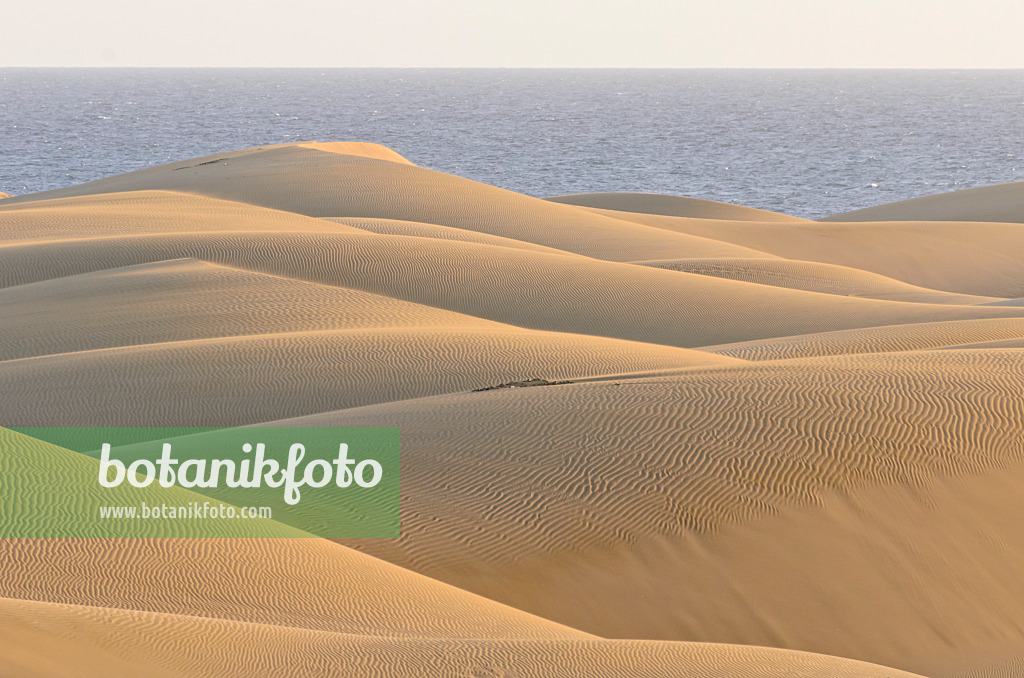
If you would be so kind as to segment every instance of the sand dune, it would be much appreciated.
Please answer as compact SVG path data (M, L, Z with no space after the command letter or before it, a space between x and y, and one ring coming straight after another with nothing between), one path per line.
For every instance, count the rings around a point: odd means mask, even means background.
M320 539L0 539L0 671L14 675L66 675L71 666L77 675L131 675L144 670L149 675L269 675L282 671L295 675L447 675L469 670L526 669L528 675L578 675L579 668L593 665L593 675L664 675L664 670L699 671L704 675L767 676L796 669L815 675L879 676L891 670L841 659L768 649L699 644L604 641L457 590ZM48 481L97 462L0 429L5 451L0 468L19 480L19 490L33 490L35 512L20 517L46 522L60 519L69 498L60 484ZM83 483L68 486L72 491L99 492L99 488Z
M416 675L775 676L1017 675L1024 659L1024 534L1017 528L1024 478L1024 230L1006 217L1016 206L1012 185L934 200L966 211L884 217L887 221L819 223L707 200L637 194L587 194L540 200L419 167L375 144L306 142L256 148L172 163L51 192L5 199L0 208L0 422L6 425L378 425L402 428L402 538L330 542L266 519L252 540L220 527L196 539L0 539L0 675ZM95 460L0 429L0 530L19 522L65 536L76 508L95 498ZM535 378L547 385L476 391Z
M327 220L378 234L431 238L464 242L555 254L564 253L559 250L509 238L501 237L464 229L417 222L412 222L388 219L350 218L325 218Z
M1024 308L901 303L834 296L600 260L568 254L553 254L453 240L377 234L329 221L189 196L145 193L137 206L134 194L114 194L116 220L102 218L103 196L32 203L0 209L0 227L13 235L0 249L0 286L20 285L103 270L180 258L194 258L261 273L351 288L532 329L591 335L683 347L691 347L868 326L944 320L1022 316ZM81 199L89 206L79 217L65 215ZM43 236L73 228L77 238ZM176 220L174 205L188 204ZM123 232L139 223L139 233ZM147 218L160 209L164 216Z
M848 267L812 262L784 259L720 259L702 258L633 262L641 265L787 288L838 295L920 303L931 303L961 305L991 303L997 306L1002 300L995 301L991 298L939 292L907 284L887 277Z
M990 349L1013 348L1020 348L1024 347L1024 337L1017 337L1008 339L976 342L965 344L958 347L940 347L943 349L953 348L974 349L981 348Z
M304 142L297 145L303 148L308 148L321 151L388 161L411 165L410 161L391 149L377 144L361 142Z
M547 201L580 206L646 214L713 219L756 221L804 221L799 218L753 208L701 199L677 196L641 193L583 193L557 196L546 198Z
M338 330L462 327L491 330L506 327L496 323L347 288L314 284L227 267L193 259L180 259L97 271L0 289L0 308L6 321L0 328L0 361L109 348L213 338Z
M933 195L876 206L844 213L825 218L820 221L844 221L848 222L881 221L951 221L1024 223L1024 182L1008 183L974 188Z
M873 272L904 282L931 289L964 294L1007 298L1024 296L1021 253L1024 249L1024 230L1018 224L1002 223L922 222L820 223L814 222L758 223L705 219L694 219L591 210L603 216L612 216L681 233L716 239L783 258L832 264Z
M0 205L0 220L4 244L49 243L55 241L124 236L133 237L149 234L180 233L206 234L217 232L345 232L358 233L358 230L344 225L285 212L238 203L167 191L142 191L138 192L95 195Z
M463 394L306 417L301 423L344 425L398 424L403 433L403 539L353 544L364 551L466 589L604 637L718 640L808 648L921 672L941 646L952 658L1014 635L1024 595L1014 571L977 577L976 563L1009 557L1004 550L1024 548L1011 516L1020 500L994 494L985 505L972 504L971 495L944 494L950 505L929 504L930 489L945 478L966 479L1024 465L1020 434L1023 353L1016 351L943 351L827 358L691 371L670 377L625 379L505 392ZM863 493L924 498L918 521L888 528L901 533L899 567L874 571L861 559L840 560L831 546L799 567L770 568L758 550L738 546L720 561L706 551L726 535L741 533L760 540L758 524L783 511L814 517L816 528L789 535L806 550L855 528L853 519L828 510L828 496L859 498ZM947 552L938 576L936 556L957 535L947 531L948 515L963 507L963 530L986 523L994 532L974 548ZM901 577L919 583L912 609L889 615L890 607L906 604L892 588ZM725 561L762 576L716 579ZM888 563L886 531L865 558ZM723 595L709 594L701 581L717 581ZM889 588L885 603L865 594ZM903 514L878 510L877 521ZM785 577L789 593L772 587ZM970 595L946 595L951 590L970 590ZM643 615L629 613L643 600ZM440 469L461 468L460 477Z
M557 204L406 164L337 153L328 153L297 145L218 155L145 169L60 190L35 194L30 200L47 199L130 191L165 190L191 193L317 217L367 217L421 222L483 232L598 258L620 261L675 256L760 256L754 251L721 242L653 228L639 228L614 218L596 218L571 206Z
M694 351L554 333L446 328L431 331L418 329L314 331L192 340L84 351L0 362L0 380L20 394L19 399L0 402L0 418L9 425L28 426L156 426L168 421L207 426L233 426L348 407L485 388L512 382L539 379L556 381L637 371L657 371L733 360Z
M1024 306L1024 298L1017 298L1013 299L1005 299L996 301L988 302L984 305L997 306Z
M318 538L272 538L303 533L267 519L247 532L266 535L262 538L229 538L230 521L207 521L201 525L203 539L133 539L113 538L1 539L0 549L0 597L131 610L143 610L357 634L372 634L404 637L527 638L587 637L578 632L500 605ZM0 428L4 452L0 467L18 490L33 497L33 512L12 511L19 497L2 496L4 534L9 520L58 525L69 516L68 507L88 495L119 495L120 488L108 489L92 483L70 481L96 477L97 460ZM180 502L196 497L191 491L175 487L157 496L151 487L144 493Z
M439 676L492 676L497 675L575 677L582 673L597 677L687 675L728 678L767 678L780 675L827 675L842 678L910 678L911 674L869 664L825 656L761 648L706 644L564 639L542 641L519 639L502 641L432 638L413 639L329 633L315 630L174 615L0 599L0 628L11 640L12 652L0 660L0 667L20 676L48 676L68 665L83 665L79 677L139 674L162 676L234 676L273 675L283 671L294 676L387 676L410 675ZM39 654L46 656L41 668ZM53 639L62 641L54 648Z
M401 569L323 539L129 539L3 540L5 598L166 613L359 635L416 638L585 638L590 636L532 616Z
M424 238L387 237L366 233L311 234L283 232L275 234L251 233L170 234L37 242L0 247L0 285L10 286L107 269L181 258L195 258L233 267L317 283L348 287L509 324L541 330L576 333L685 347L689 347L885 324L1023 316L1024 308L905 303L842 297L578 257L523 252L519 250Z
M867 353L882 353L947 348L967 348L992 342L1015 341L1024 337L1024 323L1016 319L992 319L912 324L793 336L767 340L703 347L706 351L752 361L785 359Z
M0 290L0 311L7 320L0 330L0 378L23 397L0 402L0 416L7 424L156 425L161 421L202 422L211 425L237 425L354 406L475 389L534 378L561 380L620 373L736 363L733 359L678 348L579 335L526 330L354 290L252 273L192 260L179 260L78 275Z

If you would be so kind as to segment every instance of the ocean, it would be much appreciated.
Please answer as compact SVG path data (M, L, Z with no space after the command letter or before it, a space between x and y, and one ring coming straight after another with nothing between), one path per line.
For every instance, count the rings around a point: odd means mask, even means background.
M376 142L392 148L416 164L539 197L590 191L639 191L685 195L752 206L812 218L933 193L1024 179L1024 71L688 70L341 69L0 69L0 192L19 194L58 188L156 164L240 148L303 140Z

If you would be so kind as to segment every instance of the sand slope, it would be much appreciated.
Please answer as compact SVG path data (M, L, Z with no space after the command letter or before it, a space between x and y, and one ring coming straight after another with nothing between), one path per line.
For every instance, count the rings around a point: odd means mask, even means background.
M327 220L378 234L418 237L465 242L554 254L563 253L559 250L515 239L481 233L476 231L424 223L387 219L340 217L342 218L325 218Z
M0 248L0 286L20 285L107 269L181 258L193 258L272 275L351 288L522 327L688 347L887 324L1024 315L1024 308L920 304L849 298L601 260L564 253L557 254L455 240L380 234L325 220L183 194L143 192L40 201L0 208L0 230L11 235ZM109 199L114 218L105 218L102 206ZM75 237L58 236L72 229Z
M1016 319L992 319L898 325L785 337L774 339L703 347L706 351L748 360L776 360L820 356L909 351L948 348L964 348L992 342L1017 341L1024 337L1024 323Z
M412 165L410 161L391 149L377 144L362 142L302 142L297 146L321 151L400 163Z
M1002 301L994 301L988 297L952 294L911 285L883 276L854 268L821 263L778 258L732 259L699 258L634 262L640 265L743 281L772 286L838 295L920 303L931 303L965 305L991 303L998 306Z
M597 214L616 217L681 233L720 240L783 258L832 264L869 271L925 288L971 295L1006 297L1023 297L1021 254L1024 250L1024 228L1017 224L999 223L938 221L934 222L886 221L863 223L819 223L815 222L765 223L672 217L592 210Z
M154 167L50 193L3 199L0 220L0 424L165 425L308 424L400 426L402 438L402 539L335 542L314 538L272 538L295 530L267 520L258 539L45 539L0 539L0 675L519 675L896 676L902 670L933 676L1013 676L1024 663L1024 534L1017 527L1024 476L1024 232L1021 225L941 214L942 221L814 222L710 201L638 194L591 194L540 200L415 166L392 150L374 144L306 142L248 149ZM32 446L0 428L0 529L20 519L64 526L92 485L90 460L52 446ZM1011 209L1013 190L997 187L984 200Z
M334 409L492 387L507 383L537 379L556 381L635 371L655 371L730 360L696 352L552 333L509 333L501 331L447 329L435 331L418 330L301 332L196 340L93 350L0 362L0 379L21 397L0 403L0 416L8 425L117 426L156 426L168 421L208 426L240 425Z
M842 678L910 678L912 674L854 661L790 651L724 645L566 639L542 641L519 639L500 641L433 638L413 639L329 633L315 630L174 615L0 599L0 628L10 641L10 651L0 662L0 668L21 676L49 676L71 665L83 666L76 676L99 676L139 674L162 676L233 676L274 675L284 671L291 676L386 676L409 675L438 676L491 676L498 675L575 677L582 672L597 677L687 675L728 678L767 678L780 675L827 675Z
M58 411L61 425L156 425L162 421L202 421L210 425L235 425L353 406L462 391L535 378L561 380L620 373L734 363L734 359L684 349L586 336L526 330L363 292L252 273L192 260L179 260L78 275L0 290L0 311L7 320L0 329L0 378L22 396L0 403L3 421L11 425L47 424Z
M116 538L0 539L0 597L134 610L144 610L349 633L415 637L494 638L577 638L585 635L452 588L321 539L303 538L300 531L263 519L253 530L265 538L230 539L230 521L208 521L202 525L201 539L122 539ZM33 512L16 512L11 509L19 498L3 495L3 530L11 520L42 524L64 521L84 495L110 495L115 505L121 489L108 490L82 480L95 477L99 461L5 429L0 429L4 452L0 467L21 494L33 497ZM183 503L198 496L183 488L171 488L166 494L145 490L145 495Z
M307 232L356 233L360 231L343 225L281 211L271 210L242 203L219 200L173 192L155 190L14 203L6 203L0 207L0 221L3 225L3 244L51 243L55 241L138 236L163 233L204 234L215 232Z
M430 223L517 239L562 250L610 260L627 260L699 253L710 256L758 256L745 249L717 241L651 228L638 228L612 218L597 218L571 206L552 203L406 164L353 155L319 151L298 144L219 155L145 169L60 190L34 194L31 200L157 189L191 193L318 217L371 217Z
M766 649L697 644L604 641L451 588L320 539L0 539L0 672L22 676L74 675L274 675L282 671L290 675L454 675L465 671L526 670L526 675L577 675L581 667L592 666L593 675L662 675L668 670L717 675L768 676L800 669L810 675L879 676L890 670L835 658ZM67 493L55 479L95 472L94 460L0 429L4 450L0 470L18 479L20 491L32 491L35 511L24 519L47 522L66 517ZM85 483L73 483L72 491L103 492ZM4 520L16 517L5 509Z
M1020 351L944 351L829 358L688 371L672 377L624 379L504 392L458 395L317 415L300 422L337 425L399 424L403 431L404 535L401 540L353 544L367 552L484 595L605 637L715 639L806 648L922 671L940 646L952 658L1017 635L1024 590L1016 586L1018 570L984 563L1013 563L1024 543L1012 525L1018 498L995 493L982 505L968 494L945 493L942 506L929 489L946 477L965 479L1024 464L1020 427L1024 411L1017 395L1024 382ZM903 537L871 545L868 555L844 559L828 544L855 527L860 514L831 513L828 496L859 498L864 491L875 497L924 497L916 522L889 526ZM814 530L795 529L791 537L805 551L803 564L783 544L776 555L789 554L786 569L765 566L759 523L782 510L817 522ZM948 517L963 508L961 530L984 524L994 531L972 547L948 548L958 537ZM762 546L740 541L721 561L705 550L737 530ZM894 615L888 610L906 604L893 587L908 578L918 582L915 605ZM889 562L892 543L900 546L899 567L871 570ZM877 512L876 522L904 515L902 509ZM705 580L719 582L721 596L694 582ZM721 568L736 565L746 574L720 575ZM784 577L790 592L784 595L773 582ZM639 600L645 601L643 615L629 614ZM885 601L875 602L873 592L887 590ZM950 590L971 590L970 595L947 595ZM440 469L462 468L458 477Z
M820 221L844 221L851 222L874 221L951 221L1024 223L1024 182L1008 183L974 188L927 196L867 208L844 213L825 218Z
M799 218L758 209L701 199L670 195L639 193L584 193L547 197L548 201L579 206L646 214L714 219L757 221L804 221Z

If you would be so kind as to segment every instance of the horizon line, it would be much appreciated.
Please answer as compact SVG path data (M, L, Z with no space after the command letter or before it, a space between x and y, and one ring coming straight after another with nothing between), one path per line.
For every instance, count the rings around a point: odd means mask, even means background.
M153 70L176 69L230 69L239 70L252 69L309 70L591 70L740 70L839 71L1024 71L1024 66L435 66L400 66L396 65L358 66L284 66L262 65L244 66L234 65L22 65L0 65L1 70L26 69L63 69L74 70L97 69L115 70L120 69L149 69Z

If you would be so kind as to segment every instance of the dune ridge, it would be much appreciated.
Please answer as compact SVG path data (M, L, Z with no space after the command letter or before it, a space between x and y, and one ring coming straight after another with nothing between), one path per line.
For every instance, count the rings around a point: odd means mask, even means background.
M950 348L964 348L996 342L1015 341L1024 338L1024 325L1014 319L991 319L898 325L785 337L776 339L703 347L708 352L735 357L745 360L784 360L809 357L866 353L895 352Z
M587 207L636 213L669 216L754 221L803 221L800 218L753 208L701 199L667 195L640 193L585 193L547 197L548 201Z
M849 267L788 259L724 259L700 258L696 259L676 259L632 262L641 265L787 288L834 295L920 303L934 303L951 305L1000 304L1003 300L994 301L989 297L944 293L909 284L884 276Z
M824 218L819 221L842 221L853 222L876 221L948 221L1024 223L1024 182L1012 182L973 188L926 196L852 211Z
M716 239L782 258L838 265L878 274L921 287L953 293L1006 298L1021 296L1021 267L1019 254L1024 248L1024 231L1019 224L941 220L934 221L808 222L753 222L673 217L583 208L595 213L690 235Z
M316 150L344 155L349 155L412 165L410 161L391 149L377 144L362 142L304 142L297 145L303 148L308 148Z
M137 672L167 676L249 676L284 670L295 676L335 676L341 671L350 676L427 675L435 676L464 675L578 676L581 670L592 676L662 676L666 670L679 674L716 677L766 678L779 675L828 675L843 678L912 678L912 674L864 663L792 651L711 644L600 640L489 640L427 638L408 640L388 637L355 635L167 614L20 601L0 600L0 626L18 644L14 655L5 661L23 676L50 676L52 671L39 667L37 656L46 650L46 663L58 669L87 659L82 676L104 676ZM55 648L51 645L54 638L62 640Z
M568 253L551 253L455 240L375 233L331 221L189 195L145 192L37 201L0 209L0 228L11 235L0 246L0 286L20 285L96 271L181 258L192 258L277 276L351 288L531 329L592 335L690 348L699 346L885 324L1024 315L1024 308L927 304L844 297L597 259ZM104 201L111 200L113 218L104 216ZM74 228L74 238L55 236ZM74 211L81 200L87 206L80 212Z

